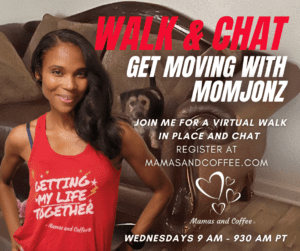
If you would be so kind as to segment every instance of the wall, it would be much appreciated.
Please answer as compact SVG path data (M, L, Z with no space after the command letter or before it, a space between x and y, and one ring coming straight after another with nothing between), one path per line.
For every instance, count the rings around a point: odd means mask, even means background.
M299 94L294 100L273 115L273 118L288 119L287 127L271 128L268 133L267 147L264 158L268 159L270 166L268 169L264 168L257 168L256 180L253 188L257 194L300 205L300 173L299 169L300 157L299 151L300 133L299 126L300 118L299 114L300 106L300 98ZM277 0L253 0L249 1L243 0L230 0L226 1L220 0L209 0L205 1L193 0L165 0L163 5L178 11L195 19L199 19L203 20L205 25L213 30L219 18L223 16L231 16L235 19L238 16L255 16L255 23L258 16L290 16L289 23L284 26L280 47L278 51L266 50L274 55L287 55L289 60L300 66L300 53L299 46L300 36L299 27L300 19L299 15L300 1L296 0L285 1ZM44 13L49 13L53 15L61 15L65 16L78 13L101 5L118 1L102 0L104 1L94 0L85 1L79 0L66 0L62 1L58 0L44 1L37 0L17 1L0 0L0 24L15 22L25 22L31 20L41 20ZM274 33L275 25L271 25L271 29L269 37L269 49ZM151 3L161 4L161 0L152 0Z

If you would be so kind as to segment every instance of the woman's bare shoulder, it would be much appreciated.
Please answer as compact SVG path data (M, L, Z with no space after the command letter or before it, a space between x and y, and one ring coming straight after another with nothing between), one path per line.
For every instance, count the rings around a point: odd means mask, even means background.
M130 132L132 130L134 130L130 124L123 120L119 120L118 122L117 120L118 125L119 125L123 133Z
M145 154L146 151L147 153L147 147L143 139L139 134L132 126L125 122L121 121L120 126L122 130L122 153L123 157L128 157L128 155L134 156L136 155Z
M8 151L12 149L17 152L20 153L24 150L24 148L28 147L29 142L28 135L26 127L26 124L21 124L12 129L7 138L6 141L5 146L7 152L8 149ZM30 122L30 131L34 138L34 133L37 121L37 119Z
M138 134L131 125L124 121L118 121L118 123L121 129L122 143L128 143L129 140L129 142L134 138L138 135Z

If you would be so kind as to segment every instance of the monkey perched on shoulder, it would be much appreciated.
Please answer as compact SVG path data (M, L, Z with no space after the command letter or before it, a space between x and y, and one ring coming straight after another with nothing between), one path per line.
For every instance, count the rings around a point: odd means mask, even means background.
M164 98L161 92L156 85L155 77L150 77L150 87L141 89L137 89L127 92L121 93L120 97L122 108L122 112L128 115L132 125L135 129L144 139L153 148L159 148L159 143L157 138L158 134L159 127L162 117L164 109ZM158 123L157 122L158 126L139 126L141 125L134 126L138 120L143 119L157 119ZM149 67L149 72L151 70Z

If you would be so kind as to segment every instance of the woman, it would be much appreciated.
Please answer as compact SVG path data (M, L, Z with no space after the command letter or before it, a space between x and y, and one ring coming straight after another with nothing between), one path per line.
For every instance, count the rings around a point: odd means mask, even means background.
M92 250L105 251L110 249L115 217L121 165L123 158L129 163L143 181L154 193L152 198L132 230L132 234L145 234L162 211L173 194L172 184L162 169L155 167L145 168L145 160L154 158L139 135L127 124L112 117L111 112L113 95L111 84L105 71L99 62L92 46L84 37L70 30L60 30L49 33L42 38L32 57L32 71L45 96L50 101L51 111L31 122L26 131L26 125L21 125L13 129L7 139L5 146L5 155L1 164L0 179L0 205L7 223L12 242L12 251L57 250ZM24 161L28 163L30 178L30 194L28 198L24 225L20 228L15 195L12 191L10 184L18 165ZM131 250L136 247L136 243L122 243L117 250Z

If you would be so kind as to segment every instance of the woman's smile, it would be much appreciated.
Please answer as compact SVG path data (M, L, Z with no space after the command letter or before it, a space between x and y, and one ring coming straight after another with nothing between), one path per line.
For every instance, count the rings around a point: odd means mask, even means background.
M62 101L66 103L70 103L73 102L74 98L70 97L72 96L66 95L57 95L61 100Z

